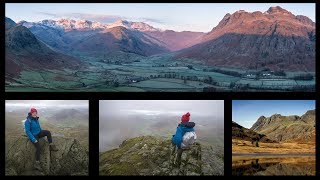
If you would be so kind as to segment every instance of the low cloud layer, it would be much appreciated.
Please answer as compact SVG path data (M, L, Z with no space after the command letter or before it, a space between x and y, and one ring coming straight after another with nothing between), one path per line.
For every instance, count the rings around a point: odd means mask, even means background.
M144 17L140 18L133 18L122 16L116 15L100 14L80 13L51 13L43 12L39 12L37 13L45 15L57 19L62 18L79 19L83 19L97 22L104 23L113 23L120 20L136 21L141 22L162 24L165 23L163 20L151 18Z
M21 107L22 108L30 107L41 108L49 107L56 108L88 108L88 101L86 100L6 100L6 108L14 107L17 108Z

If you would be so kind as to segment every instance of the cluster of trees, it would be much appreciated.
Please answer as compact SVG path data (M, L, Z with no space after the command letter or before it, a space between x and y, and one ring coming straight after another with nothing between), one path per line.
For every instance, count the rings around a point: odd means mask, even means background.
M214 69L203 69L204 72L216 72L232 76L238 77L242 77L243 74L239 72L235 71L224 70L222 69L218 69L212 68Z
M245 91L249 89L250 88L249 84L236 84L235 82L231 82L229 86L229 88L234 90L237 91Z
M175 67L179 66L178 63L174 63L176 64L162 64L156 65L152 65L152 67Z
M109 86L119 87L120 86L120 82L119 84L118 80L114 80L112 81L106 80L105 84Z
M178 77L180 76L175 73L167 73L163 74L151 75L150 76L149 75L150 79L157 78L180 78Z
M276 76L284 76L285 78L286 74L284 71L285 70L277 70L279 71L275 71L273 74Z
M101 62L109 64L122 65L122 62L121 61L117 61L105 60L100 60L100 62Z
M292 78L295 80L313 80L314 78L315 77L311 74L309 73L307 74L303 74L297 75Z
M203 78L199 78L198 76L185 76L179 75L175 73L164 73L166 74L150 75L150 79L157 78L171 78L184 80L185 84L187 80L194 81L204 82L205 83L215 85L217 84L217 80L216 82L211 76L207 76Z
M203 90L203 92L217 92L217 88L213 87L204 87Z
M316 88L315 89L315 85L297 85L295 86L291 89L289 90L296 92L314 92Z

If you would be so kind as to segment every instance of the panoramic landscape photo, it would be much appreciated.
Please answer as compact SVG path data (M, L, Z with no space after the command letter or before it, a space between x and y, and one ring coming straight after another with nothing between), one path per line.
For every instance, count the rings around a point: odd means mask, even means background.
M158 4L140 3L135 4L117 3L96 4L92 3L5 3L5 92L48 91L125 92L241 92L245 91L300 92L315 91L315 42L316 38L315 19L315 3L239 3L217 4L211 3L203 4L175 3L171 4L165 3Z
M265 175L269 176L274 175L287 175L312 176L316 175L316 113L315 106L316 102L313 100L238 100L232 102L232 174L237 176L248 175Z
M113 100L105 100L99 102L99 175L103 175L107 176L114 175L171 175L175 176L180 175L186 176L213 175L219 176L224 175L224 101L220 100Z

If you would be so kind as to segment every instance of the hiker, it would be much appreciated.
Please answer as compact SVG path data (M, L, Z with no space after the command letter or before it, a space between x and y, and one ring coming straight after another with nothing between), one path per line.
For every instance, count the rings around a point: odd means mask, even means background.
M181 160L181 156L184 149L186 149L190 148L189 144L188 142L184 142L184 135L188 132L193 132L194 136L193 137L189 136L186 138L194 138L193 140L190 140L190 146L193 142L194 143L195 138L196 138L195 135L193 127L195 126L195 123L193 122L189 122L190 118L190 113L188 112L181 117L181 123L179 123L178 127L177 127L175 135L173 135L172 139L172 143L174 147L172 153L176 153L174 152L177 151L176 161L178 166L180 166ZM185 141L189 141L189 139L188 140Z
M24 123L25 129L25 131L29 139L34 145L36 148L36 162L34 166L35 169L40 170L41 170L40 159L40 148L39 139L44 137L46 136L49 143L49 147L50 151L58 151L57 147L52 143L52 139L51 132L47 130L42 130L40 126L39 119L39 118L37 115L37 111L35 108L31 108L30 112L28 114L27 118Z

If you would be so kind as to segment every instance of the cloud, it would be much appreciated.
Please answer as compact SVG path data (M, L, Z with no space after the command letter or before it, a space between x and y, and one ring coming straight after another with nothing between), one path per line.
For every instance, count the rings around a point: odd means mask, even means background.
M163 20L151 18L141 17L143 18L132 18L123 16L115 15L98 14L80 13L53 13L41 12L37 12L40 14L54 18L65 18L78 19L82 19L99 22L104 23L111 23L115 22L119 20L125 20L142 22L153 23L162 24L166 23Z
M96 14L80 13L56 13L58 14L53 13L41 12L37 12L44 15L49 16L53 18L65 18L78 19L82 19L99 22L104 23L112 23L119 20L124 19L126 19L126 17L115 15Z
M142 21L155 23L162 24L166 23L163 21L163 20L151 18L140 18L137 20Z

